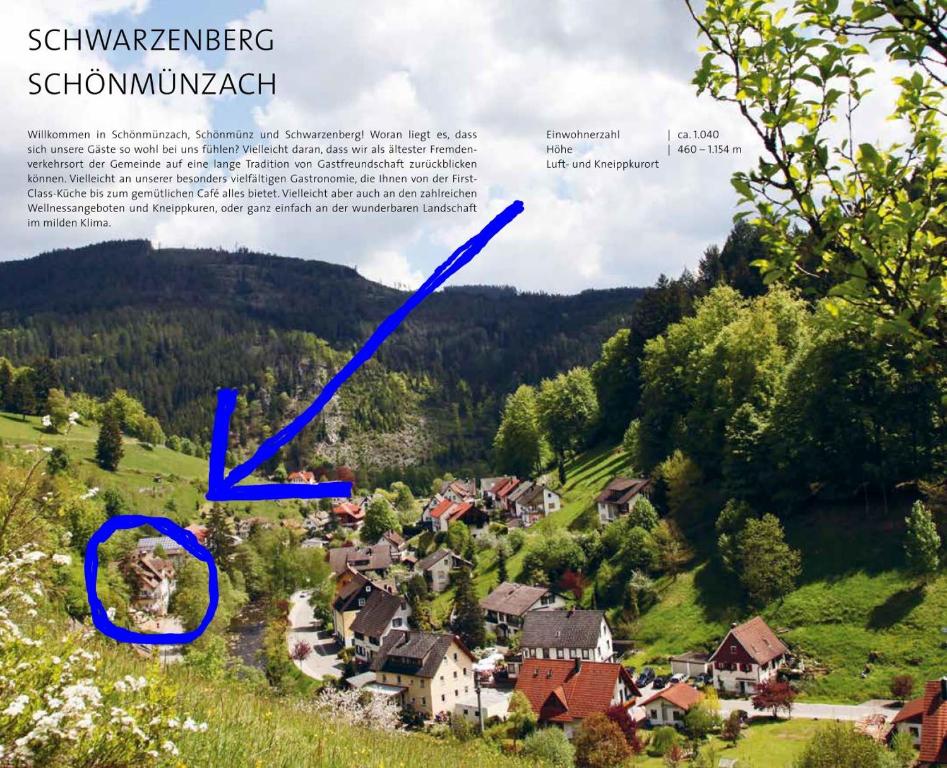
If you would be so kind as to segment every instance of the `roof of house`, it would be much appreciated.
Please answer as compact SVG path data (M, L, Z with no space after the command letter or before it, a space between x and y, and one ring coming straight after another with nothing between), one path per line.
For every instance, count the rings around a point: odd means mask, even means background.
M670 686L653 693L643 701L639 703L642 706L646 706L655 700L662 699L681 709L686 711L692 706L702 700L703 694L692 686L682 682Z
M684 652L686 653L679 654L669 657L669 661L705 663L709 661L710 654L703 652Z
M651 482L649 478L634 478L616 477L606 485L596 498L597 503L624 504L631 500L634 496L648 488Z
M350 501L345 501L335 506L332 510L333 514L340 516L347 516L356 519L360 519L364 517L365 513L361 505Z
M430 678L435 675L452 643L456 642L464 653L473 661L474 657L461 641L453 635L414 631L392 630L386 637L369 667L374 671L391 672Z
M185 553L182 545L170 537L166 536L157 536L155 537L144 537L139 539L137 543L137 549L141 551L153 551L156 547L160 546L164 551L168 555Z
M472 497L476 495L476 491L474 482L464 480L457 479L449 481L445 481L442 485L440 490L442 495L451 492L460 497Z
M440 501L430 512L431 518L438 519L450 510L455 506L455 502L445 498Z
M140 552L132 557L129 566L137 581L140 589L154 590L164 578L174 579L175 571L172 561L156 557L146 552Z
M417 562L415 568L420 571L425 571L429 569L444 558L449 556L462 563L472 566L473 564L457 555L451 549L441 548L426 556Z
M919 759L921 763L947 763L947 703L941 695L941 681L928 681L925 685L923 718Z
M733 627L711 656L710 661L714 660L723 647L728 643L728 638L733 638L752 658L758 664L762 665L789 652L788 648L775 634L772 630L759 615L744 623Z
M520 641L521 647L576 648L591 648L598 644L604 612L600 610L587 610L553 609L555 610L531 611L525 614Z
M496 497L500 499L504 499L516 489L520 485L521 481L515 477L509 477L505 483L493 489L493 492Z
M358 632L373 637L378 637L383 634L400 608L407 606L404 598L390 593L382 589L374 589L353 622L351 628L353 632Z
M535 713L544 721L565 722L583 718L606 711L611 703L617 682L622 678L636 696L638 691L625 668L619 663L570 660L551 660L527 659L523 663L517 679L516 690L520 691L527 697Z
M509 493L508 498L510 502L515 503L521 499L533 489L534 485L533 481L521 481L516 487L516 488Z
M315 477L314 473L307 471L294 471L289 474L287 479L290 482L315 483Z
M208 532L207 526L198 524L190 524L184 529L191 533L203 544L206 540Z
M912 721L921 722L925 707L925 699L922 697L906 702L902 708L892 720L893 724L906 721Z
M339 547L328 550L329 564L334 573L339 574L349 567L359 571L384 570L392 566L394 560L392 556L392 545L386 542L364 547Z
M343 612L349 610L349 605L353 599L362 589L366 585L370 583L369 579L358 573L354 573L352 579L340 589L333 603L333 608L338 611Z
M487 595L479 601L481 608L515 616L519 616L525 613L545 595L549 592L548 588L528 585L511 582L503 582Z
M545 491L548 490L544 484L536 483L517 499L518 502L528 506L542 503L544 498Z
M404 538L397 532L393 530L389 530L382 535L379 541L386 541L397 547L401 547L405 542Z

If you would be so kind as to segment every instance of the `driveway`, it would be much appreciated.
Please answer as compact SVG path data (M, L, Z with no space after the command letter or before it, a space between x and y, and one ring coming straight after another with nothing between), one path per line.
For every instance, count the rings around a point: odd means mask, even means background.
M885 702L872 702L856 705L845 705L799 702L795 702L792 707L791 718L796 719L805 719L851 721L860 721L870 716L883 715L887 721L899 711L897 706L892 707ZM748 699L719 699L721 716L725 717L731 712L738 709L746 711L750 716L771 714L770 710L763 711L754 709L752 701ZM780 717L785 717L785 710L780 710Z
M309 656L301 662L294 662L304 674L316 679L327 677L342 677L343 665L338 656L340 646L330 632L318 629L318 623L308 602L309 592L301 591L293 594L290 599L289 628L287 635L287 652L291 653L293 647L300 641L308 643L313 649Z

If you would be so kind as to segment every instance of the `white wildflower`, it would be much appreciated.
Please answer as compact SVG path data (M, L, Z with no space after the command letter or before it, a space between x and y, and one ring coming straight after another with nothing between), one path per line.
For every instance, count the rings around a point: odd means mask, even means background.
M44 415L42 418L42 425L47 428L52 427L52 419L50 415Z
M28 695L22 694L14 699L3 712L4 716L14 717L20 715L24 710L29 701Z
M68 423L71 425L75 425L81 418L79 413L73 410L68 416Z
M167 740L162 743L162 749L166 752L170 753L171 755L176 756L179 754L179 750L177 746L171 740Z
M66 566L71 565L72 559L69 554L63 554L57 553L52 556L51 560L55 565Z

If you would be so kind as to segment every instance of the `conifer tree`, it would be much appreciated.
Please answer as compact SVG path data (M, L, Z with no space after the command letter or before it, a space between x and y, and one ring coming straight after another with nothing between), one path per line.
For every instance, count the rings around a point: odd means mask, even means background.
M456 579L456 588L452 626L453 632L459 636L470 649L485 646L486 636L483 612L476 597L469 569L463 567L458 573Z
M906 535L904 543L904 548L907 562L911 571L922 576L933 574L938 568L940 564L940 558L939 553L942 543L935 524L930 513L921 501L916 501L906 519Z
M117 414L111 409L106 408L104 412L96 445L96 461L101 468L110 471L116 471L123 456L122 436Z

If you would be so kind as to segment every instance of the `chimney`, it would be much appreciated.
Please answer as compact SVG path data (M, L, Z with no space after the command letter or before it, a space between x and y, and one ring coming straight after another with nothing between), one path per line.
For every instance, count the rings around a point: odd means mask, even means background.
M945 676L940 679L940 694L942 701L947 702L947 676Z
M574 671L575 674L577 674L581 671L582 665L581 659L577 657L575 660Z

